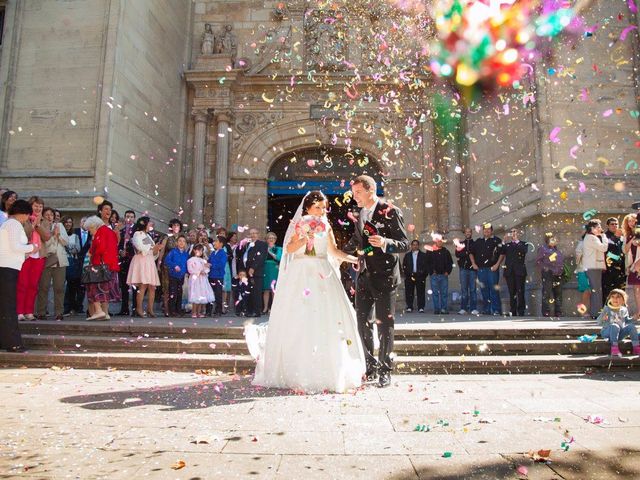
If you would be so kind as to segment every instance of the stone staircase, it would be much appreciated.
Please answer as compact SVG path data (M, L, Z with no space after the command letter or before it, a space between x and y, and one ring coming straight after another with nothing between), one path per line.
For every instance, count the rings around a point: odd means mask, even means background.
M207 325L207 318L196 325L186 319L152 319L123 319L92 323L80 320L59 322L49 321L20 323L24 341L29 350L25 355L0 352L0 365L7 367L53 367L134 369L188 371L198 370L245 373L253 371L254 362L248 354L241 327L234 318L225 325ZM640 357L628 355L622 358L609 358L609 344L600 339L592 343L579 342L578 337L585 334L594 334L599 330L595 323L572 319L551 321L530 319L518 320L458 321L445 324L431 318L429 323L400 323L395 326L396 373L425 374L482 373L581 373L601 369L640 369ZM621 350L628 354L631 349L630 342L621 343Z

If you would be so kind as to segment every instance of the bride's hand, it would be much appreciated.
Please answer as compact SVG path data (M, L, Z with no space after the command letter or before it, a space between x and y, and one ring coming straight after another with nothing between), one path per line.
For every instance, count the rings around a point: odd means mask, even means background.
M345 261L352 264L357 265L358 263L358 258L352 255L348 255L345 257Z

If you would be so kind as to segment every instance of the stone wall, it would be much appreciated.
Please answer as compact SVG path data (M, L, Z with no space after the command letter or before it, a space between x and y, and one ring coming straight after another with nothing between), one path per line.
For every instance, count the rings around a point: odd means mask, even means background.
M46 1L25 0L8 2L5 20L6 28L1 63L0 76L2 83L2 121L0 125L0 175L3 186L17 191L24 195L38 193L54 204L71 209L83 207L94 195L97 154L98 121L101 108L101 90L108 25L110 18L110 4L109 0Z
M181 185L185 144L186 87L182 77L190 52L191 2L164 0L37 0L7 2L5 39L0 67L0 78L6 88L2 89L2 122L0 126L0 176L3 186L17 191L23 196L36 193L44 197L48 204L70 212L94 210L93 198L98 195L112 200L118 209L129 207L139 212L148 211L158 220L165 221L174 216L183 202Z
M190 53L187 47L191 20L191 3L172 0L136 0L121 3L115 50L111 92L105 100L115 108L108 107L109 120L104 125L109 133L104 159L99 165L98 177L105 173L110 197L140 212L149 211L155 219L165 222L176 215L183 203L181 184L185 151L186 88L181 74L187 66Z

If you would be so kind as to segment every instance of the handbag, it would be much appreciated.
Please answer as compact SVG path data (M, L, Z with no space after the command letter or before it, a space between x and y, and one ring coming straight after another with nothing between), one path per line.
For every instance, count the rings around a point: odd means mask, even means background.
M82 271L81 278L81 284L88 284L101 283L110 281L112 276L111 272L105 264L98 265L89 265L84 267Z
M45 262L45 268L54 267L60 266L59 265L59 261L57 253L51 253L47 255Z
M45 262L45 268L54 267L60 266L59 265L59 259L57 253L58 241L54 236L52 245L56 248L54 248L55 251L47 254Z

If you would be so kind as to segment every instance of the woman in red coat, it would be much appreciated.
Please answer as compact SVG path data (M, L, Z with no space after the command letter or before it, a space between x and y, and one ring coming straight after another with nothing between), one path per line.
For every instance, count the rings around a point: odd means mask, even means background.
M89 251L90 259L90 264L96 266L104 263L111 271L111 280L87 285L87 295L91 316L86 320L109 320L109 302L119 302L121 298L118 275L120 269L118 257L118 239L116 233L105 224L100 217L92 216L85 221L85 227L93 236L91 247Z

